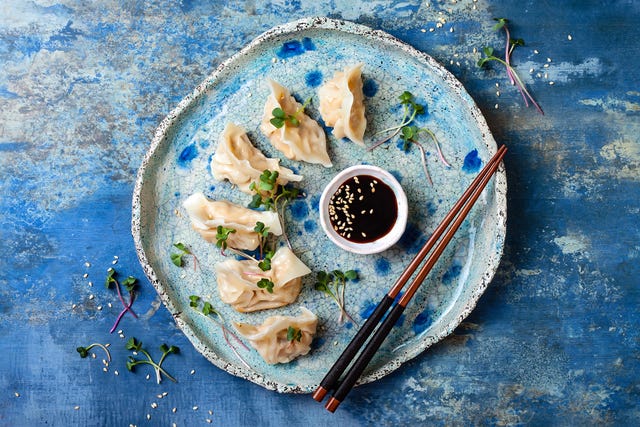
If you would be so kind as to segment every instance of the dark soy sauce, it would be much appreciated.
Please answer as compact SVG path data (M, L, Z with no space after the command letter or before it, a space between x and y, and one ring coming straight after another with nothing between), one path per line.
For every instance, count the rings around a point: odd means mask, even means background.
M372 242L386 235L393 227L397 219L398 213L397 201L393 190L380 179L369 175L357 175L343 182L331 198L329 204L329 216L332 227L340 236L354 243L367 243Z

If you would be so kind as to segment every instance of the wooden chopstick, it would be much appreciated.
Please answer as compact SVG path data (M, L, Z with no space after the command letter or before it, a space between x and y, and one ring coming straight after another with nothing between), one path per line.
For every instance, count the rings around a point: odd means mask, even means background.
M400 316L411 299L471 209L484 188L499 166L506 152L506 147L502 146L478 175L438 226L425 244L404 271L367 320L327 374L313 394L313 398L318 401L322 401L327 392L337 387L335 392L325 407L333 413L351 389ZM348 366L389 308L406 283L429 252L440 238L452 221L453 223L405 293L383 322L343 380L339 384L339 378Z

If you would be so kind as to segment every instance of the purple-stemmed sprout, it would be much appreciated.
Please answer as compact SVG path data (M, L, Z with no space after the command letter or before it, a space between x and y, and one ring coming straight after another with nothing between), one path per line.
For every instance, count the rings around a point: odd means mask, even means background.
M511 64L511 56L516 46L524 46L524 40L520 38L516 39L512 39L507 24L509 21L505 18L494 18L497 22L492 29L497 30L503 29L506 35L505 56L504 60L494 55L494 49L491 47L484 47L483 52L486 56L478 61L478 66L482 67L490 61L496 61L504 65L511 84L516 86L524 100L525 105L529 107L529 100L543 116L543 111L529 92L514 68Z
M376 133L377 134L391 132L393 133L375 143L366 150L370 151L387 142L399 134L400 134L400 139L404 140L403 150L407 151L411 142L419 148L423 171L430 184L433 185L432 180L427 168L426 155L423 145L418 142L417 137L419 133L426 133L434 142L440 161L447 167L452 167L445 159L442 153L439 142L434 132L427 128L420 128L411 124L418 115L424 114L425 110L424 106L416 102L412 93L408 91L404 91L399 97L400 103L403 107L403 117L400 124L383 130Z
M191 295L189 298L189 304L196 312L213 321L221 328L225 342L240 361L246 368L252 370L251 366L247 363L237 350L235 346L230 342L229 335L241 346L248 351L249 349L234 333L225 326L225 321L221 314L212 306L210 302L206 301L203 302L202 309L200 306L201 298L196 295Z
M112 334L116 329L123 316L129 311L135 318L138 318L137 314L131 309L135 299L135 292L137 285L137 279L129 275L122 283L122 284L127 290L129 294L129 303L125 302L124 298L121 291L121 285L115 277L116 273L115 269L109 268L107 271L107 277L105 282L105 286L110 289L112 284L115 286L119 299L122 303L123 307L114 324L110 330Z
M320 271L317 274L317 281L314 287L315 289L324 293L334 300L334 301L340 310L339 321L340 324L344 323L346 317L351 322L358 327L358 323L350 316L345 307L345 290L347 281L358 279L358 273L354 270L349 270L345 272L338 270L333 270L332 272Z

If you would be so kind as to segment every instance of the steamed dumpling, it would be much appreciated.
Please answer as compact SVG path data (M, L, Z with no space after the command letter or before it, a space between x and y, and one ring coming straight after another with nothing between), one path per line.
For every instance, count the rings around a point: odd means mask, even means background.
M267 271L262 271L254 260L241 260L229 259L216 265L218 289L222 301L230 305L239 312L249 312L280 307L293 303L300 292L302 282L301 278L312 271L287 247L280 247L271 259L271 269ZM267 278L274 283L273 292L269 293L266 289L259 288L256 283L263 278Z
M225 201L215 201L207 199L202 193L194 193L183 202L183 206L189 215L193 228L206 240L210 242L216 242L216 232L219 225L235 229L236 233L230 233L227 242L228 246L238 249L254 250L259 246L260 240L258 234L253 230L257 222L263 222L273 235L282 235L282 228L276 212L266 211L256 211Z
M215 179L220 180L226 179L237 186L241 191L251 194L249 187L252 182L259 182L259 178L264 170L279 171L279 176L277 182L281 185L285 185L290 181L300 181L303 177L284 167L280 166L280 159L268 158L258 149L251 144L244 129L232 123L228 123L219 139L215 154L211 162L211 170Z
M260 129L270 140L273 146L284 154L289 159L312 163L321 164L326 167L331 167L332 164L327 152L325 135L323 130L317 122L309 117L302 111L297 111L302 107L290 94L288 90L273 80L269 79L271 94L268 98L265 105ZM299 126L294 126L287 122L279 129L269 122L273 116L272 111L276 108L281 108L288 115L295 115L299 122Z
M365 116L363 85L361 74L362 62L352 67L347 67L344 71L335 73L332 79L319 88L319 110L326 125L333 128L332 134L337 138L345 137L362 146L366 145L363 139L367 122Z
M318 320L316 315L304 307L300 307L302 314L296 317L288 316L270 316L260 325L253 325L245 323L235 323L235 327L242 336L248 339L251 344L268 364L287 363L299 356L307 354L310 350L311 343L316 330ZM301 332L299 340L295 339L291 341L286 338L289 327Z

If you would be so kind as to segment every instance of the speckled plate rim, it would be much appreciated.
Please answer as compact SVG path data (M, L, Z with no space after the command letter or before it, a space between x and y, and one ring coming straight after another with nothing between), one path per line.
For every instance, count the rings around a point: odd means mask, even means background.
M213 87L218 77L225 69L263 43L273 38L313 29L333 30L352 34L400 49L418 60L440 77L466 105L482 135L482 141L492 156L498 149L484 117L475 103L458 80L433 58L385 32L350 22L323 17L310 17L277 26L260 35L238 52L226 60L188 95L165 117L156 130L150 146L137 173L132 200L132 219L131 228L137 255L144 272L156 290L161 300L172 315L176 323L198 351L216 366L231 374L255 383L268 389L283 393L310 393L315 387L303 387L271 381L264 376L255 372L250 372L225 361L196 337L196 333L189 324L180 317L180 312L166 293L164 287L151 265L143 248L141 223L142 195L145 184L144 178L145 172L159 148L166 139L166 133L180 118L195 101ZM471 291L471 295L457 317L441 327L439 332L425 337L422 343L405 352L403 359L395 358L382 367L360 378L358 385L375 381L398 369L403 363L415 357L432 345L449 335L471 312L491 281L498 267L502 254L506 232L506 195L507 185L504 164L502 164L495 175L495 200L498 210L496 228L500 233L497 239L499 250L487 256L486 269L479 282Z

